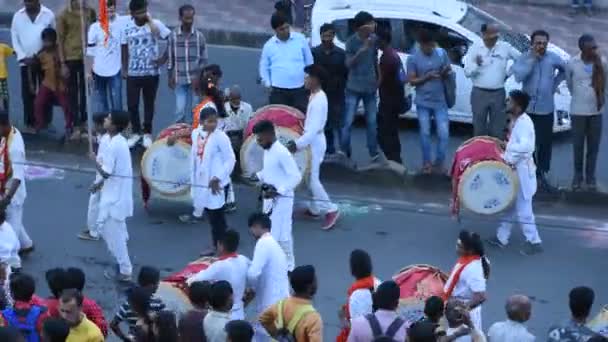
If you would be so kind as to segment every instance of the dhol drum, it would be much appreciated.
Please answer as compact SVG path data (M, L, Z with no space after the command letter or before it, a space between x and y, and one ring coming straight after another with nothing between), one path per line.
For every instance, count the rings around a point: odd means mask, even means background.
M599 334L603 336L608 338L608 304L602 308L602 309L598 315L594 319L588 323L588 327Z
M429 265L423 265L419 264L405 267L393 276L393 280L400 286L400 303L398 311L400 315L406 322L413 323L423 318L425 302L429 297L436 296L442 297L444 287L447 280L448 276L439 269Z
M298 110L292 107L281 105L269 105L261 108L256 111L247 125L244 131L244 138L245 140L253 134L253 128L257 122L264 120L268 120L274 123L276 126L288 128L299 134L303 134L305 116Z
M250 178L263 169L263 154L264 150L258 145L255 135L251 135L244 142L240 152L241 167L244 178ZM306 148L295 153L294 158L303 176L303 180L306 179L310 171L311 157L311 153L309 148ZM275 126L276 133L278 141L285 145L290 141L296 141L301 135L288 128L277 126Z
M503 149L503 142L497 139L485 136L472 138L461 145L456 152L451 172L452 178L452 213L457 216L460 212L460 205L477 214L486 215L498 214L511 206L515 198L518 187L518 180L515 173L510 166L505 163L502 157Z

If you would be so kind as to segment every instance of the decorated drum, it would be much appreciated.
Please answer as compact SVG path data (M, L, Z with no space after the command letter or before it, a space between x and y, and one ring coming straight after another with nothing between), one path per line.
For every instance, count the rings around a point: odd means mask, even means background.
M244 178L250 178L258 172L262 170L263 166L263 156L264 150L258 145L255 135L251 135L244 142L240 152L241 167ZM303 177L304 180L307 176L310 171L311 157L310 148L306 148L295 152L294 158ZM290 129L278 126L275 126L276 134L278 141L285 145L290 141L296 141L301 135Z
M146 151L142 158L141 164L142 176L153 190L165 196L172 197L178 197L188 193L190 189L190 182L191 174L190 161L191 146L179 140L170 147L167 143L167 137L154 142Z
M602 308L602 309L598 315L592 320L588 324L589 328L603 336L608 338L608 304Z
M518 187L518 180L512 168L503 161L502 156L503 150L501 141L491 137L477 137L464 142L456 152L452 168L452 190L453 194L452 207L453 214L459 214L460 205L475 213L485 215L491 215L499 213L511 206L515 198Z
M448 276L439 269L429 265L411 265L404 268L394 275L393 280L400 286L400 303L398 311L401 317L408 322L412 323L419 320L424 317L424 310L425 302L429 297L436 296L442 296L445 283L447 282Z
M264 120L268 120L274 123L276 126L288 128L299 134L303 134L305 116L297 109L283 105L269 105L261 108L256 111L247 125L244 131L244 140L251 136L253 132L253 128L257 122Z

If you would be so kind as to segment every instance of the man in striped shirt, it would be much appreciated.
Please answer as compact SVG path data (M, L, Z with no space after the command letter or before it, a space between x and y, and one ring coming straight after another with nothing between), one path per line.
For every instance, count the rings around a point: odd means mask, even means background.
M168 52L168 79L169 87L175 91L176 99L176 114L175 121L178 123L192 123L192 119L193 97L198 94L197 83L201 71L208 61L205 37L202 32L193 27L195 12L193 5L183 5L179 10L181 25L175 28L169 37Z

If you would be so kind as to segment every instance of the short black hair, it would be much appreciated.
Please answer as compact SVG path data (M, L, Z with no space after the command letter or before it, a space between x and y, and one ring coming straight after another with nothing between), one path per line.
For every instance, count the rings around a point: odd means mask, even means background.
M53 43L56 43L57 41L57 34L56 30L50 27L46 27L41 33L41 39L44 41L49 41Z
M83 270L75 267L71 267L66 270L66 275L67 279L66 288L73 288L83 292L85 286L86 280L86 276Z
M216 64L210 64L206 66L205 66L202 71L202 74L209 72L213 74L215 76L219 78L221 78L223 75L222 69L221 69L220 65Z
M320 33L322 34L328 31L334 31L335 33L335 26L331 23L324 23L320 28Z
M139 272L138 277L138 285L143 287L150 286L155 286L159 284L160 280L160 272L157 268L150 266L142 266Z
M396 310L399 305L400 292L400 288L394 281L390 280L391 281L386 281L380 284L375 292L374 291L373 297L374 307L378 309L393 311Z
M233 295L233 291L232 287L229 282L223 280L215 282L211 286L211 290L209 303L212 308L216 310L222 309L227 305L229 298Z
M487 23L483 23L481 26L480 30L483 34L484 33L486 32L488 28L488 24Z
M10 121L10 117L9 113L7 109L0 109L0 126L9 126L11 125Z
M130 114L125 111L118 110L114 111L110 111L112 125L113 124L116 128L118 133L122 132L123 131L129 126L130 120Z
M147 288L140 286L136 286L131 288L127 291L127 302L133 309L145 311L149 310L150 306L151 299L153 294L151 290Z
M98 125L102 125L104 122L109 113L107 112L96 112L98 113L94 113L92 118L94 123Z
M517 89L516 89L509 92L509 97L524 111L526 110L528 106L530 101L530 97L525 91Z
M208 304L210 295L211 287L211 283L207 281L197 281L190 284L188 294L189 299L192 303L202 307L206 306Z
M214 116L218 116L218 112L215 108L211 107L205 107L200 111L199 116L201 122L204 121L210 117Z
M408 330L408 335L409 341L414 342L435 342L437 339L435 334L436 326L435 324L429 321L424 320L422 321L418 321L413 323Z
M272 224L270 217L267 214L259 212L258 213L254 213L249 216L248 219L248 227L253 227L251 226L257 225L264 229L269 230L271 230Z
M47 342L65 342L70 332L70 327L68 323L64 319L58 318L49 318L44 321L43 325L43 329L44 335L48 338Z
M24 337L20 331L17 328L9 326L2 326L4 327L0 327L0 341L7 342L20 342L25 341Z
M326 72L325 68L318 64L312 64L310 65L309 65L304 68L304 72L310 76L316 78L321 82L324 82L328 77L327 70Z
M106 6L109 7L115 6L116 3L115 0L106 0Z
M35 281L33 277L28 274L22 273L11 276L9 288L14 300L25 302L29 302L34 294L36 289Z
M225 325L225 329L227 336L231 342L249 342L253 340L254 332L253 328L250 323L244 320L232 320Z
M148 5L147 0L131 0L129 3L129 8L130 12L133 12L145 9Z
M434 35L430 30L426 29L421 29L418 33L418 42L421 44L430 43L435 41Z
M179 7L178 12L180 17L182 17L183 16L185 12L189 11L196 12L194 7L190 4L186 4Z
M580 36L578 42L578 48L582 50L585 44L590 43L595 41L594 35L588 34L587 33Z
M442 298L437 296L430 296L425 302L424 310L424 314L428 317L433 319L440 318L444 313L444 306L445 308L444 302Z
M62 291L67 288L67 275L65 270L61 268L54 268L46 271L45 276L49 289L54 297L58 299L60 296Z
M289 23L288 18L282 13L278 11L274 13L273 13L271 17L270 23L273 30L275 30L285 24Z
M580 287L576 287L571 290L569 294L569 306L573 317L578 318L585 318L589 316L594 300L595 295L593 290L588 287L582 286Z
M384 43L390 44L392 40L392 34L389 28L383 28L377 30L376 35L379 41L386 42Z
M302 266L299 266L289 273L289 279L291 287L296 294L300 294L305 293L316 280L315 270L314 266L310 265L306 265Z
M531 35L531 41L533 44L535 37L539 36L544 37L546 37L548 41L549 39L550 41L550 36L548 32L544 30L535 30Z
M275 131L275 127L273 123L271 121L267 120L261 120L255 124L253 128L253 133L255 134L274 133Z
M69 288L62 291L60 298L61 303L68 303L72 301L73 300L75 300L78 306L81 307L83 302L83 297L82 292L76 289L72 288Z
M350 260L350 265L351 273L356 279L360 279L371 276L373 270L371 258L369 254L365 251L360 249L356 249L351 252L349 262Z
M224 233L224 234L221 240L221 242L226 252L233 253L237 251L239 244L240 240L240 236L238 232L234 230L230 229Z
M368 12L364 11L359 11L355 16L353 20L354 26L355 29L359 29L360 27L365 25L373 21L374 21L374 19L373 15Z

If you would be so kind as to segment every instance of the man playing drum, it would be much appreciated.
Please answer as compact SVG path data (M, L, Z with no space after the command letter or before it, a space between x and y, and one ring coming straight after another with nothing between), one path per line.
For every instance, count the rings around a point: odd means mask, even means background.
M536 168L533 158L535 147L535 131L531 118L524 112L530 101L529 95L520 90L512 90L509 95L507 103L507 113L511 116L512 127L503 157L505 161L515 169L519 182L519 187L515 204L499 227L496 236L487 242L502 249L507 246L514 221L520 223L527 242L521 252L525 255L531 255L543 252L540 237L537 230L533 210L532 201L537 189Z

